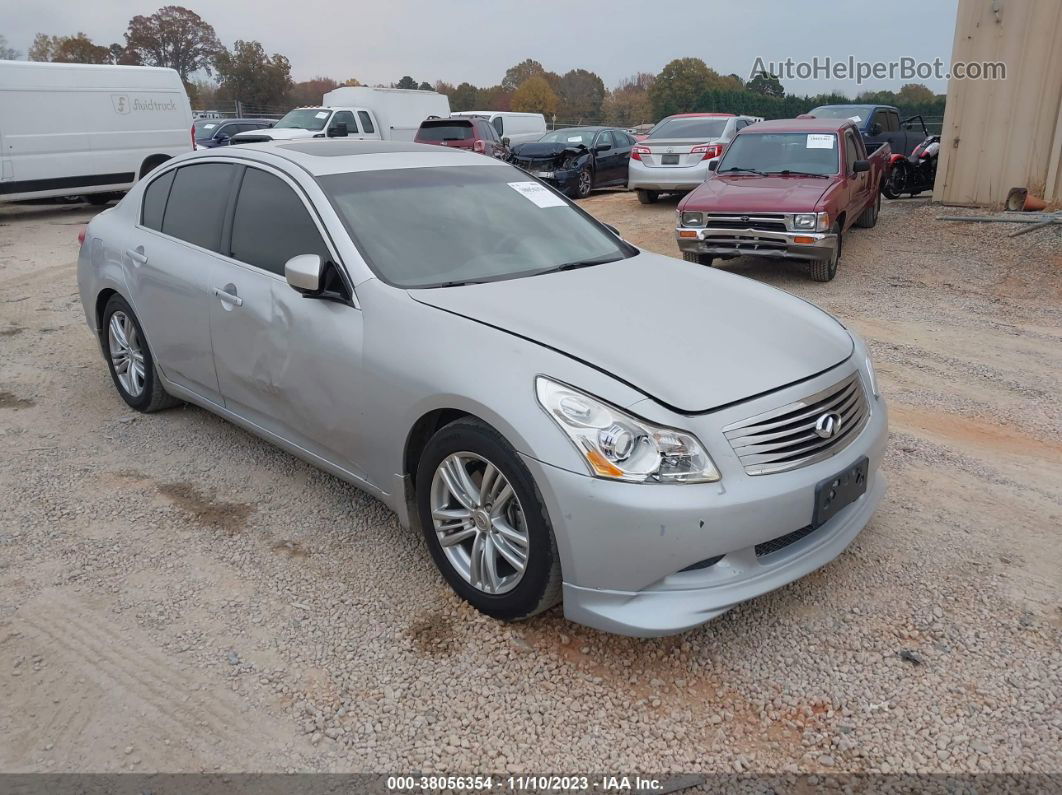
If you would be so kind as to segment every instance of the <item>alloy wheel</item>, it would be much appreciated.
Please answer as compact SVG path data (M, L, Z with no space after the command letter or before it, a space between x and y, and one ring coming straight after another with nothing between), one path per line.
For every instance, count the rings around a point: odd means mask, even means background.
M137 328L131 317L121 310L112 313L108 327L108 339L111 362L116 376L121 386L130 397L138 397L144 390L146 375L144 356Z
M499 468L483 457L471 452L456 452L446 457L437 467L431 483L430 503L433 526L442 551L452 567L464 580L477 589L491 595L507 593L517 586L523 577L527 566L530 540L522 506L511 485Z
M579 197L583 198L587 196L591 193L593 184L593 177L591 171L587 168L581 171L579 175L578 192Z

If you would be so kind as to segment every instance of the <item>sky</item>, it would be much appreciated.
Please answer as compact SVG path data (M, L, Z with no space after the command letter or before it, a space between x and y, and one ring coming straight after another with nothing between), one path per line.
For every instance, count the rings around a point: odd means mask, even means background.
M419 81L469 82L482 86L497 84L508 67L530 56L557 73L583 67L599 74L609 88L636 72L656 73L673 58L698 57L720 73L748 77L758 57L767 62L831 58L889 62L906 56L919 61L949 60L952 47L957 0L833 0L695 0L689 3L618 0L304 0L280 3L240 0L206 3L188 0L187 5L213 26L224 45L240 39L261 41L268 52L288 56L296 82L320 75L342 80L353 77L367 84L392 83L407 73ZM100 45L120 41L131 16L155 12L161 0L38 0L23 4L0 25L9 45L25 53L36 33L71 34L82 31ZM781 80L788 94L812 94L836 90L852 96L863 90L898 89L903 82L923 82L939 94L946 90L945 80L841 80L830 78Z

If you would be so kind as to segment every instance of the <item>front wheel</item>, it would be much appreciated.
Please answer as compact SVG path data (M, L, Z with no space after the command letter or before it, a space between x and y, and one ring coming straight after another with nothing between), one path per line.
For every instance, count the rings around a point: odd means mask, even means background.
M646 205L656 203L659 197L659 192L650 190L639 189L637 192L639 202Z
M842 231L840 223L835 223L831 231L836 235L837 244L830 257L825 259L812 261L810 267L810 275L813 280L819 282L828 282L833 280L836 276L838 264L842 251Z
M588 198L593 188L593 173L588 165L579 172L576 184L574 190L574 197L580 199Z
M909 190L909 169L905 161L898 161L894 166L882 184L881 192L886 198L893 199L898 199L901 195Z
M556 544L542 499L527 468L508 442L491 427L473 418L463 418L443 427L428 443L416 470L416 502L422 530L435 564L456 593L486 615L505 620L521 620L543 611L560 601L561 576Z

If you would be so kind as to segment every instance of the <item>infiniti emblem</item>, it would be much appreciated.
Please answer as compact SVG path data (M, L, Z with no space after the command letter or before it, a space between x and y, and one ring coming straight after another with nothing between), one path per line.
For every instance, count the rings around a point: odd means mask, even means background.
M836 412L827 412L818 417L815 426L815 432L820 438L827 439L831 438L840 431L842 420L841 416Z

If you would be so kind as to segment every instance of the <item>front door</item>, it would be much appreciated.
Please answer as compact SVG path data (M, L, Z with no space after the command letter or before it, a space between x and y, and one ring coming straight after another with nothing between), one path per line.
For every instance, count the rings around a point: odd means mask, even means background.
M324 260L336 261L298 187L276 173L248 166L242 175L232 219L229 249L231 256L217 259L212 271L211 336L220 389L227 408L256 425L348 471L360 475L358 454L361 425L356 421L360 380L362 337L362 311L342 303L306 298L289 287L283 274L286 260L301 254L317 254Z

